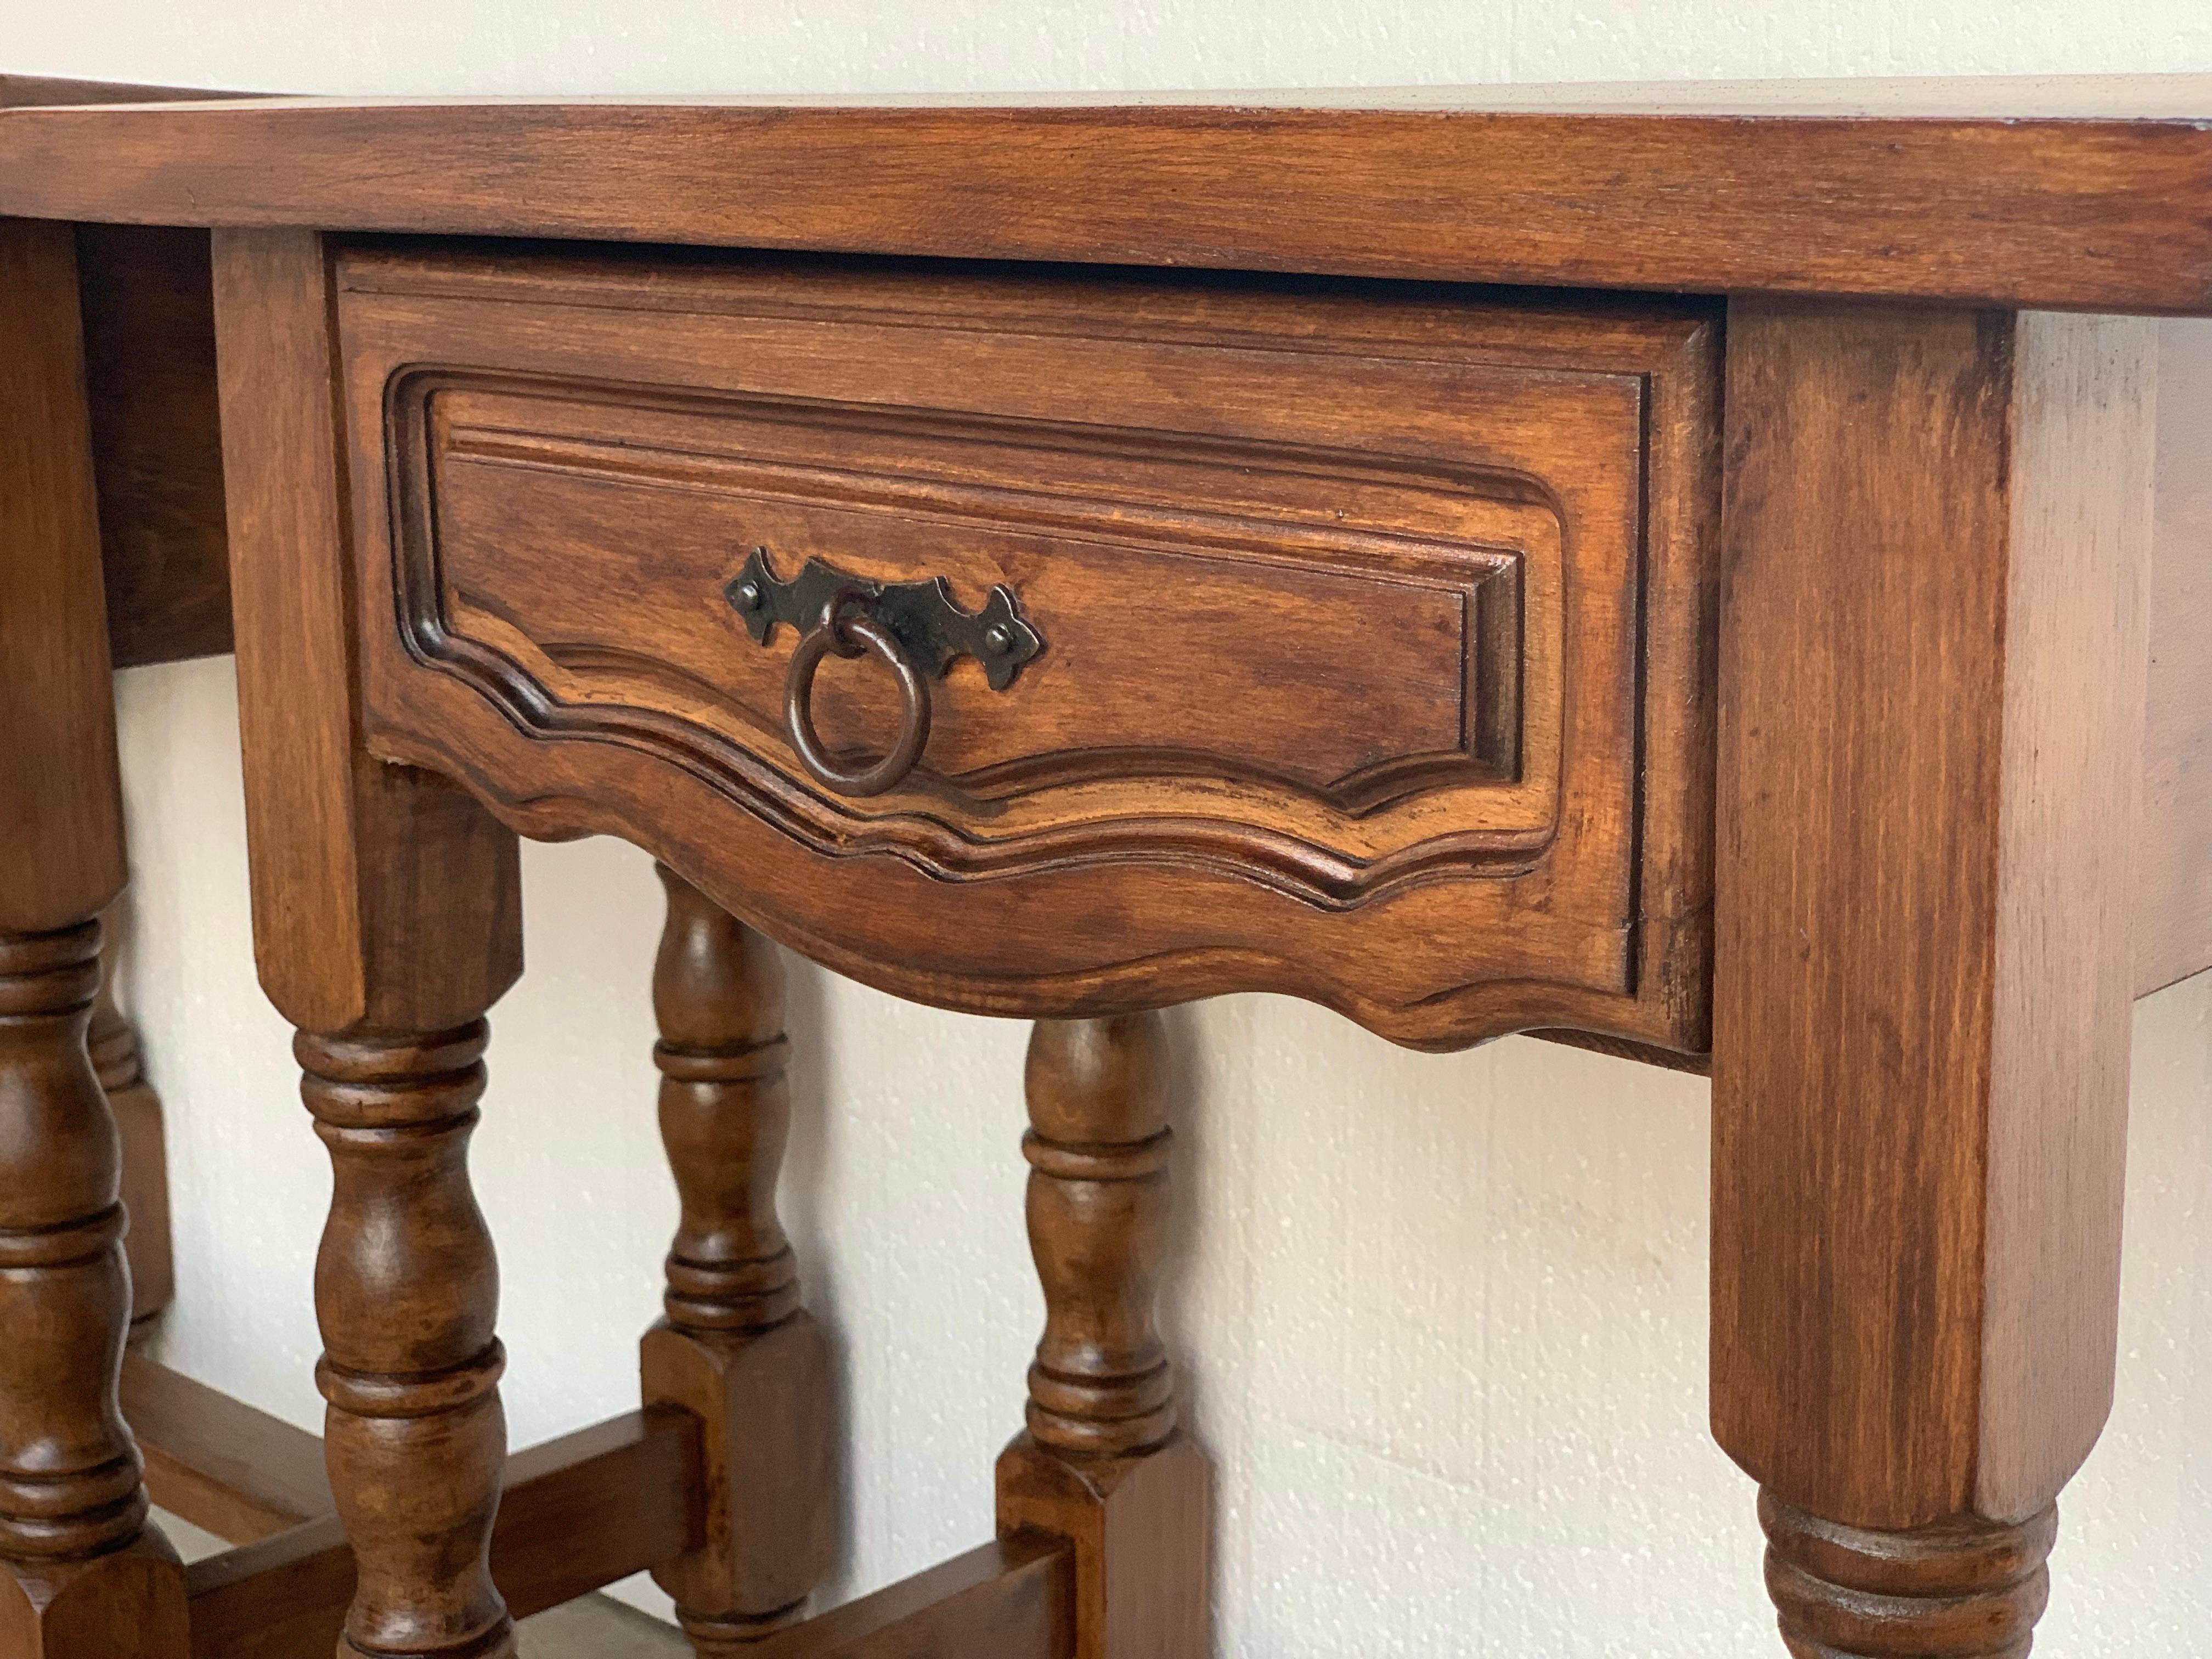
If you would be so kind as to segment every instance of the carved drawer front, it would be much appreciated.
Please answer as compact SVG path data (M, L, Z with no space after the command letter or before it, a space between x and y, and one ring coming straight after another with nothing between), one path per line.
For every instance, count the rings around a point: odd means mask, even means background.
M778 937L866 980L950 1006L1030 1013L1139 1006L1235 989L1285 989L1330 1002L1400 1041L1442 1047L1527 1026L1572 1025L1682 1048L1703 1044L1710 862L1706 586L1711 527L1711 322L1698 310L1607 302L1505 307L1471 291L648 255L362 247L337 268L370 740L381 755L452 774L528 834L623 833Z

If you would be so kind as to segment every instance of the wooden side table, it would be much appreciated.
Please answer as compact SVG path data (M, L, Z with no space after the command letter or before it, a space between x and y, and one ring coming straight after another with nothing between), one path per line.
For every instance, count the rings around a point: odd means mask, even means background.
M305 100L0 112L0 213L210 227L258 955L337 1176L318 1280L337 1541L290 1534L194 1583L138 1528L131 1457L97 1388L117 1310L84 1273L112 1219L57 1184L55 1223L6 1235L46 1323L0 1370L0 1547L30 1593L0 1636L35 1654L198 1651L205 1607L358 1570L341 1653L469 1659L511 1651L515 1586L552 1571L544 1495L574 1464L503 1472L494 1259L465 1173L491 1006L521 969L514 835L623 834L665 861L672 908L658 978L663 1127L685 1201L635 1443L677 1449L623 1496L595 1487L567 1583L616 1564L612 1514L662 1516L653 1565L701 1653L1194 1656L1206 1650L1207 1488L1149 1311L1171 1150L1152 1009L1235 988L1293 991L1421 1048L1540 1030L1714 1075L1714 1428L1759 1487L1784 1640L1801 1656L2025 1655L2045 1596L2057 1495L2095 1439L2111 1399L2130 998L2212 962L2212 641L2151 650L2154 586L2199 579L2150 566L2152 333L2135 313L2212 311L2212 80L1541 92L1146 106L353 106ZM782 1120L781 1002L764 934L882 987L948 1006L1033 1016L1030 1217L1048 1320L986 1549L817 1620L802 1605L828 1556L820 1350L771 1203ZM100 1111L60 1070L89 879L9 926L15 985L52 986L6 1079L47 1158ZM70 1413L100 1424L106 1461L40 1459Z

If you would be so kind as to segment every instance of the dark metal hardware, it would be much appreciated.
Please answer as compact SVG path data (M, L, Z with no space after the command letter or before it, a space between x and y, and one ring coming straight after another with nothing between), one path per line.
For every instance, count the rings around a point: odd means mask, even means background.
M757 547L724 592L757 643L767 644L780 623L804 630L787 671L785 706L787 734L801 763L817 781L849 796L868 796L891 789L912 769L927 740L931 713L927 679L945 675L956 658L971 654L982 663L991 689L1003 691L1045 644L1007 586L994 586L981 612L969 612L955 601L945 577L887 585L844 573L816 557L787 582L775 577L764 547ZM859 769L841 766L821 743L810 708L814 679L823 659L832 653L846 659L872 653L894 672L900 684L901 714L897 735L889 753Z
M994 585L980 612L967 611L953 599L948 581L941 576L886 585L842 572L817 558L809 559L796 577L784 582L773 574L765 547L757 547L724 593L757 644L767 644L779 623L802 629L817 625L830 592L845 586L869 598L871 613L894 634L910 656L932 676L941 677L959 655L975 656L982 663L992 690L1006 690L1023 667L1042 650L1045 642L1020 611L1019 601L1009 587Z

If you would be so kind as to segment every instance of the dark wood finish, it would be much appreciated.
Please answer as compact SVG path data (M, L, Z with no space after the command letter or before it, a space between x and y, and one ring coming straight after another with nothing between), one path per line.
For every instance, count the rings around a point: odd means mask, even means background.
M2127 914L2144 687L2151 327L2123 320L1747 302L1729 315L1729 445L1714 1070L1712 1419L1722 1443L1780 1506L1863 1533L1821 1551L1776 1538L1778 1598L1797 1652L1820 1654L1854 1589L1893 1589L1882 1631L1837 1650L1863 1654L2022 1654L2041 1580L2018 1579L1976 1642L1954 1636L1954 1595L2018 1549L2103 1426L2114 1363L2132 964Z
M735 260L504 260L368 251L344 260L339 286L356 477L392 475L392 489L356 489L366 721L377 753L453 775L531 835L610 830L642 840L726 908L846 973L920 1000L990 1012L1089 1012L1261 987L1316 998L1405 1042L1443 1048L1531 1025L1570 1024L1692 1051L1705 1047L1710 856L1709 560L1716 503L1711 319L1702 308L1594 304L1498 307L1462 290L1273 288ZM809 555L877 578L948 576L969 606L1007 582L1048 642L1007 691L992 691L970 662L934 684L931 744L910 780L866 801L818 789L793 757L781 713L791 632L757 647L722 591L762 543L787 575ZM896 723L885 675L833 664L816 704L833 745L883 744ZM1065 387L1080 384L1085 422L1069 423Z
M795 1257L775 1214L775 1193L790 1120L783 970L774 945L734 920L663 866L669 913L653 978L661 1133L682 1204L681 1221L667 1259L665 1317L644 1338L640 1362L647 1405L684 1408L701 1424L697 1540L681 1556L656 1563L655 1579L676 1600L680 1623L702 1659L738 1652L796 1617L805 1597L834 1565L837 1542L831 1362L824 1333L799 1303Z
M0 612L0 752L7 786L0 791L0 935L25 935L79 927L94 919L118 893L125 878L123 836L106 635L74 247L67 227L0 220L0 300L8 319L7 350L0 353L0 556L8 599Z
M208 235L192 229L84 225L77 232L95 472L99 495L112 658L120 668L220 653L231 650L230 597Z
M1001 1534L1033 1530L1067 1540L1074 1551L1074 1659L1201 1659L1210 1650L1211 1464L1177 1428L1173 1370L1153 1322L1154 1293L1166 1236L1169 1150L1163 1026L1157 1014L1039 1024L1032 1036L1024 1079L1032 1127L1023 1144L1030 1164L1028 1229L1047 1303L1047 1325L1029 1376L1028 1429L1001 1454L996 1476Z
M185 1570L190 1599L191 1659L325 1659L348 1652L339 1644L356 1586L356 1562L342 1522L333 1515L191 1565Z
M181 1569L158 1530L149 1527L140 1455L116 1407L116 1380L131 1312L118 1146L105 1096L86 1056L85 1035L99 981L99 925L93 921L38 935L0 935L0 1328L8 1336L0 1365L0 1650L26 1659L172 1659L182 1651L185 1626Z
M2212 343L2182 340L2173 332L2162 332L2159 376L2148 690L2143 768L2143 819L2136 860L2136 992L2142 994L2212 967Z
M2192 893L2205 685L2184 562L2144 738L2148 335L2018 307L2212 309L2212 79L2182 76L1992 112L1729 93L1376 96L1097 106L269 105L0 112L0 210L211 224L260 967L299 1043L339 1184L320 1277L335 1486L362 1562L348 1650L473 1659L514 1647L485 1553L500 1471L492 1256L464 1168L487 1009L519 969L511 834L630 836L678 870L659 975L664 1127L684 1208L645 1382L698 1439L658 1561L702 1652L919 1653L979 1642L971 1609L1084 1659L1195 1659L1206 1643L1208 1468L1183 1437L1150 1305L1164 1224L1165 1109L1153 1006L1223 990L1294 990L1421 1046L1563 1027L1619 1053L1714 1051L1715 1429L1763 1487L1771 1589L1797 1654L2025 1656L2045 1595L2055 1496L2095 1437L2110 1399L2129 993L2209 956ZM784 1117L781 1005L767 935L910 996L1050 1017L1031 1049L1031 1231L1048 1310L1024 1434L999 1465L1002 1547L811 1626L787 1624L828 1556L824 1368L772 1208ZM953 670L918 771L868 803L827 796L795 762L776 714L789 643L746 639L720 590L757 544L787 574L816 554L871 575L1017 587L1048 648L1005 693ZM340 252L285 223L1082 261L1082 271L362 241ZM1711 305L1310 280L1310 273L1731 291L1725 435ZM893 714L882 687L832 663L815 711L838 763L881 751ZM277 1540L259 1589L312 1582L330 1618L332 1528ZM1709 591L1724 434L1729 477L1728 653L1717 664ZM573 1521L528 1559L580 1583L604 1544ZM1212 278L1099 270L1106 263L1222 266Z
M1022 1533L995 1541L770 1638L747 1650L756 1659L965 1659L966 1656L988 1656L988 1659L1067 1659L1072 1653L1073 1556L1064 1540Z
M697 1425L682 1413L640 1412L627 1414L513 1456L490 1549L493 1576L515 1618L525 1618L669 1560L687 1546L691 1520L688 1497L697 1448ZM336 1518L327 1517L188 1567L193 1659L328 1659L356 1584L352 1552Z
M1206 94L1117 103L1092 99L890 106L864 100L464 104L303 100L0 112L0 212L83 220L559 237L982 258L1310 270L1360 276L1713 292L1845 294L2015 306L2203 313L2212 305L2212 76L1818 87L1527 88Z
M229 1543L252 1544L333 1512L320 1439L132 1352L125 1358L120 1385L120 1406L145 1458L147 1486L155 1504Z
M177 1659L185 1638L182 1571L159 1531L148 1527L140 1457L116 1407L116 1383L131 1309L116 1124L85 1046L100 978L99 915L123 885L123 848L73 248L67 227L0 221L0 313L8 319L0 367L0 1650L21 1659Z
M647 1407L516 1454L510 1458L491 1550L492 1574L515 1618L526 1618L635 1574L665 1565L690 1546L700 1522L694 1500L702 1466L702 1425L687 1413Z
M318 237L281 233L218 237L215 282L225 408L224 436L258 961L264 989L296 1026L305 1097L332 1158L336 1191L317 1270L317 1305L326 1348L317 1376L331 1407L325 1441L332 1487L361 1573L345 1642L355 1651L479 1658L513 1652L512 1626L486 1560L504 1453L493 1247L469 1188L465 1152L483 1085L483 1012L520 970L514 840L438 780L374 762L359 747L352 686L326 260Z
M174 1298L174 1281L165 1131L161 1100L144 1078L137 1033L113 999L116 924L121 906L113 906L104 917L100 988L88 1026L88 1048L116 1122L120 1148L121 1195L130 1225L124 1242L132 1287L131 1316L134 1326L143 1330Z
M1760 1496L1759 1516L1769 1541L1765 1574L1787 1645L1799 1659L1851 1656L1863 1659L1925 1659L1926 1656L1979 1656L1985 1659L2025 1659L2050 1592L2046 1562L2056 1533L2056 1508L2049 1505L2019 1525L1943 1522L1904 1534L1860 1529L1824 1521L1792 1508L1767 1492Z
M519 876L514 841L459 793L422 773L377 763L357 747L359 714L349 652L332 644L351 637L348 532L342 498L329 284L321 240L306 232L227 233L216 239L215 281L225 415L223 427L257 961L271 1000L297 1026L319 1032L441 1030L468 1023L496 999L520 972Z
M0 108L198 100L228 95L209 89L0 74Z
M196 228L88 225L76 227L94 452L105 554L112 656L117 667L218 653L231 648L207 235ZM0 108L193 100L223 95L209 90L0 75Z
M1685 1053L1591 1033L1565 1030L1534 1030L1527 1035L1569 1047L1693 1075L1711 1076L1711 1053Z
M331 1486L360 1576L341 1653L513 1654L511 1620L489 1575L489 1547L505 1458L505 1420L496 1388L505 1358L494 1334L497 1282L491 1240L469 1188L465 1151L484 1081L485 1024L417 1036L329 1038L302 1031L295 1046L304 1073L303 1093L332 1158L335 1193L315 1275L317 1310L325 1346L317 1377L329 1407L324 1440Z

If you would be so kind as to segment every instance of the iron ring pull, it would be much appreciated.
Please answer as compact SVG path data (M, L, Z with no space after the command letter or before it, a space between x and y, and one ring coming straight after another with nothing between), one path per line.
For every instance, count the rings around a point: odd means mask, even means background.
M931 724L931 704L926 677L892 629L874 613L874 592L849 582L833 589L823 604L817 624L800 639L789 664L785 697L786 724L791 744L805 769L819 782L849 797L871 797L894 788L915 767L928 739ZM842 766L821 741L810 706L816 675L823 659L832 653L848 659L872 653L890 667L899 683L900 726L890 751L857 769Z

